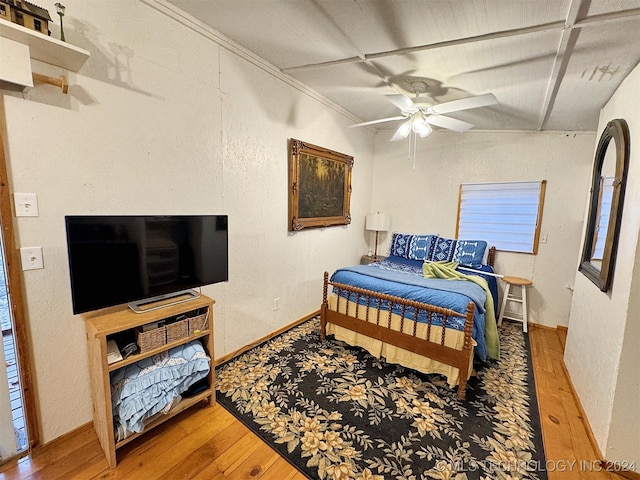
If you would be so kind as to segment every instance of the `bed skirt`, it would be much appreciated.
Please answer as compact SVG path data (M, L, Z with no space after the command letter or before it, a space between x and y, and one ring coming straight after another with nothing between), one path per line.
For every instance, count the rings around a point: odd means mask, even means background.
M448 385L452 388L459 384L459 367L454 367L367 336L327 322L326 329L327 335L333 335L335 339L342 341L350 345L363 348L376 358L384 358L387 362L404 366L426 374L436 373L446 377ZM338 297L332 293L328 298L329 309L356 318L356 310L359 320L377 323L377 309L371 308L367 309L361 305L356 309L356 303L351 301L347 302L342 298L339 303L339 311L336 307ZM447 328L444 345L461 351L464 344L464 332ZM442 327L433 324L430 329L429 341L440 344ZM398 314L391 314L391 330L400 331L401 319ZM416 328L416 335L424 340L427 336L427 325L419 322ZM403 333L412 334L415 321L405 319L403 323ZM379 322L386 325L389 318L389 311L380 311ZM473 365L473 349L476 344L472 339L471 354L469 360L468 377L470 377Z

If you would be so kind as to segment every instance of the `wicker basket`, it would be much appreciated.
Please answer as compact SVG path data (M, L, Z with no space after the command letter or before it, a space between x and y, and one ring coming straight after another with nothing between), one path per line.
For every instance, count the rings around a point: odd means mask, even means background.
M166 344L166 330L164 326L160 326L160 327L146 331L136 330L136 342L138 345L141 353L160 347Z
M189 318L189 335L193 335L201 332L208 329L208 312L203 314L199 315Z
M167 343L171 343L183 339L189 335L189 320L185 318L185 319L171 323L166 324L166 339Z

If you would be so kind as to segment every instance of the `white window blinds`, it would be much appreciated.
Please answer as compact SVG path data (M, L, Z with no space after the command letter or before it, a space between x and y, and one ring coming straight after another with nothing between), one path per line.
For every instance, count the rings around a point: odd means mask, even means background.
M527 182L510 182L467 184L460 184L459 207L456 235L458 239L485 240L491 246L495 246L497 250L530 253L537 253L544 195L546 180Z
M592 257L592 260L602 260L603 257L609 223L609 219L612 206L612 200L614 188L614 183L615 177L601 177L601 194L600 203L598 209L598 221L595 230L595 236L596 240Z

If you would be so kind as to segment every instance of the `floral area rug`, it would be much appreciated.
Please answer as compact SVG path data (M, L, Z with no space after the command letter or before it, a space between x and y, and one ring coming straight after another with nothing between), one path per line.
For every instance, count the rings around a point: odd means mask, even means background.
M527 339L517 324L506 322L500 331L502 359L477 368L468 385L466 399L461 400L440 375L425 375L375 358L362 349L351 347L330 337L321 342L319 334L319 317L314 318L217 367L217 400L309 478L338 480L347 479L377 480L382 479L456 479L546 479L545 460Z

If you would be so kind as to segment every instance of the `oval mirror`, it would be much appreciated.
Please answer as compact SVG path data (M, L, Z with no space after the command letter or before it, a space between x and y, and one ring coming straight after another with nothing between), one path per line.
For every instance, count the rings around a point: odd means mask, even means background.
M608 291L613 275L623 206L629 155L629 129L625 120L617 119L608 123L600 138L596 151L592 178L590 200L583 250L579 270L603 291Z

